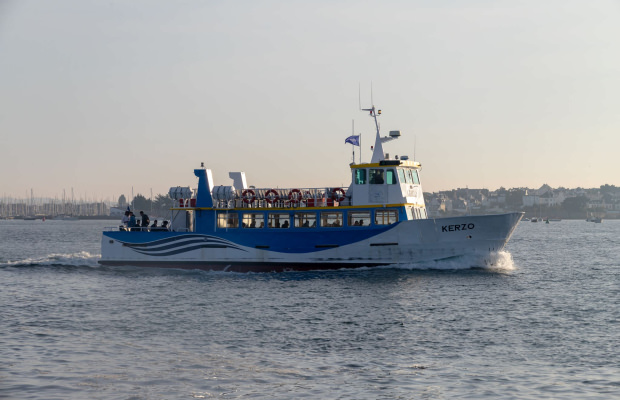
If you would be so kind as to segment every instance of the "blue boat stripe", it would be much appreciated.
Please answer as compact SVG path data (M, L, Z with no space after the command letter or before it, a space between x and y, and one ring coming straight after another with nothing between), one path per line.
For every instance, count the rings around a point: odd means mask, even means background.
M216 238L212 236L197 234L182 234L184 235L172 236L174 237L165 238L149 242L141 243L139 245L158 245L170 242L181 240L185 240L195 238L206 238L204 237L212 238ZM125 242L120 240L120 242L128 244L139 244L137 243Z
M188 245L200 243L204 243L209 242L207 239L202 238L198 239L186 239L175 241L177 242L153 246L149 245L147 246L142 244L137 246L128 244L127 246L133 248L145 248L149 250L165 250L178 247L184 245Z
M139 253L151 256L158 257L174 255L189 252L197 249L206 248L233 248L237 250L246 251L237 247L223 245L217 244L202 244L200 245L196 245L179 249L172 250L162 253L152 253L148 251L133 249L135 251Z
M165 249L158 248L154 249L146 248L132 248L133 250L147 254L158 254L167 252L173 250L180 250L188 248L194 248L198 246L217 248L233 248L241 250L242 249L233 244L211 243L202 242L200 243L184 243L177 245L179 246L168 247Z

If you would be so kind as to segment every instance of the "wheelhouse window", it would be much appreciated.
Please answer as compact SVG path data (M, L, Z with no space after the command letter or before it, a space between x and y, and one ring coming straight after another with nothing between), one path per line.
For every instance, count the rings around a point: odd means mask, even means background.
M369 173L370 177L369 182L371 184L384 184L385 181L384 176L384 170L382 169L369 169Z
M404 172L406 172L407 178L407 183L412 184L419 184L419 179L416 170L408 169Z
M400 168L397 169L401 185L402 184L407 183L406 176L405 178L405 173L404 169Z
M294 226L297 228L316 228L316 213L294 213Z
M386 183L390 185L393 184L397 184L397 179L395 170L390 168L385 170L386 179Z
M412 178L415 184L419 185L420 184L418 172L417 170L411 170L412 176Z
M426 209L424 208L420 208L419 210L420 218L424 219L428 218L427 217Z
M369 226L371 222L371 216L369 211L349 211L348 214L348 226Z
M289 228L289 221L290 217L288 213L269 213L268 216L268 227L271 228Z
M375 225L389 225L398 222L398 214L396 210L375 210Z
M404 170L399 170L399 176L401 172L401 171L405 178L403 182L403 183L412 184L413 184L413 179L411 174L411 170L407 169L402 169Z
M242 219L242 228L264 228L264 215L261 213L244 213Z
M321 227L339 227L343 226L343 212L321 212Z
M239 215L236 213L221 212L218 213L217 224L218 228L239 228Z
M366 184L367 182L366 169L360 168L356 169L355 170L355 183L358 184Z

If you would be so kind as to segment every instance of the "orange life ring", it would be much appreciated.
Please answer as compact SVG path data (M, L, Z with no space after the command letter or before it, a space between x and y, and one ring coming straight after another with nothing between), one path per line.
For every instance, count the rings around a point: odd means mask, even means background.
M273 204L275 202L279 200L279 196L277 191L273 189L269 189L265 194L265 199L269 204ZM274 194L274 196L269 196L270 194Z
M341 188L335 188L333 189L332 190L332 196L331 196L334 201L342 202L345 198L345 191Z
M250 189L247 189L242 192L242 199L244 203L248 204L253 203L256 199L255 193L254 191Z
M289 192L288 197L289 201L294 204L298 204L304 200L301 191L298 189L293 189Z

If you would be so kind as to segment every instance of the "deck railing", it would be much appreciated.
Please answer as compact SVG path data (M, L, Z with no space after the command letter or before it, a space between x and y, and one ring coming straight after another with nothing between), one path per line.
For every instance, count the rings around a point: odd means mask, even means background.
M167 228L157 227L152 228L150 227L128 227L121 225L119 226L105 227L104 226L103 231L119 231L142 232L164 232L169 231L171 230Z
M239 189L234 191L234 197L226 198L214 198L214 204L216 208L295 208L318 207L336 207L342 205L348 205L350 200L345 196L345 189L341 188L250 188L248 189Z

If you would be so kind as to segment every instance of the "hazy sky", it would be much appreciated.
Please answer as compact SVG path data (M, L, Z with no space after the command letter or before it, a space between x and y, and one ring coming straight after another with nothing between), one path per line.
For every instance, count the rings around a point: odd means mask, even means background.
M461 187L486 188L532 186L596 187L605 183L620 185L620 4L619 0L473 1L176 1L0 0L0 195L26 196L32 187L36 196L60 196L74 187L76 197L111 199L120 195L164 193L172 186L196 185L192 170L202 163L213 170L216 184L229 185L228 171L246 171L249 184L259 187L301 187L348 186L350 179L351 146L344 144L354 118L356 133L363 133L362 156L368 162L374 126L366 114L358 111L358 86L361 82L363 106L369 106L372 81L375 105L382 110L382 131L401 129L402 138L383 147L387 153L414 156L423 164L422 178L425 192Z

